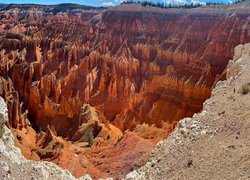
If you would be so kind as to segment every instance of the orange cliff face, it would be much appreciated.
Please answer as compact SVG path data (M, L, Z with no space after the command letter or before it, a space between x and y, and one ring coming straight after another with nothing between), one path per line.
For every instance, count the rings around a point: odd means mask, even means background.
M8 102L10 125L16 138L16 145L20 147L25 157L30 159L52 161L79 177L87 173L91 174L94 178L109 177L121 178L132 169L140 166L145 163L149 154L155 143L169 135L182 117L190 116L201 110L203 102L210 96L212 86L219 79L233 53L233 49L236 45L250 41L250 23L248 10L228 9L177 9L161 10L153 8L130 8L131 4L102 11L73 11L55 14L48 13L41 7L29 7L22 11L22 7L1 11L0 28L0 93Z

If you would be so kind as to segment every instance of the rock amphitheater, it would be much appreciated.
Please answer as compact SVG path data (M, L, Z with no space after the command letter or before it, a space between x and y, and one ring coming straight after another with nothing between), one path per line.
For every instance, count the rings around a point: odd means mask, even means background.
M68 11L54 12L57 7L34 5L10 5L0 9L0 97L0 170L0 179L83 179L128 179L132 180L179 179L250 179L250 130L250 95L242 93L243 85L249 86L250 80L250 37L250 2L246 1L232 5L208 6L189 9L181 8L162 9L153 7L144 7L138 4L126 4L106 9L76 9Z

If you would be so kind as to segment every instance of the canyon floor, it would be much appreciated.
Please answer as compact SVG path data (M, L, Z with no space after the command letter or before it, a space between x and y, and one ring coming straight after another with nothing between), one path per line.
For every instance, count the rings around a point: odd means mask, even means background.
M235 51L236 55L233 62L229 62L227 80L219 82L213 90L211 98L206 101L202 112L194 115L193 118L185 118L181 120L178 127L167 140L160 141L152 153L149 162L143 167L128 174L126 179L148 179L152 180L157 179L234 179L250 179L250 94L243 95L241 92L241 84L250 83L250 43L243 46L238 46Z

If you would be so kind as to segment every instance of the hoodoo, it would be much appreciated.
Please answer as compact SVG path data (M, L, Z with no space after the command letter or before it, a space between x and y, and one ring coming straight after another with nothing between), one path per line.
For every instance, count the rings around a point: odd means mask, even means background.
M20 148L26 159L52 161L64 169L68 170L77 178L89 173L93 179L113 177L115 179L121 179L132 170L145 164L154 145L162 139L167 138L178 124L179 120L185 117L191 117L202 109L203 103L211 96L211 90L218 81L225 79L227 63L232 59L235 45L250 42L250 2L244 2L232 5L210 6L189 9L181 8L174 8L164 9L153 7L145 7L138 4L124 4L117 7L105 9L61 9L57 6L23 5L17 5L13 4L5 7L0 12L0 94L5 100L8 106L8 113L9 119L8 126L11 130L15 139L15 145Z

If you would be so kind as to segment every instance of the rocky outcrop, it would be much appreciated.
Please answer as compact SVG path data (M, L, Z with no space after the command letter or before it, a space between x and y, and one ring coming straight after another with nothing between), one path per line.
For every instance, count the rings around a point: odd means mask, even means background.
M204 107L201 113L196 114L191 118L185 118L181 120L178 126L168 139L159 142L154 149L149 160L146 165L128 174L125 179L134 179L138 180L147 179L158 179L163 177L169 179L248 179L249 173L248 168L250 161L247 157L249 153L249 117L249 94L243 95L240 90L242 84L249 83L250 65L250 43L244 45L240 45L235 48L234 58L230 62L227 68L227 80L218 82L212 92L212 97L204 102Z
M6 127L4 123L8 122L7 111L7 106L1 96L0 99L0 129L3 135L0 138L0 155L1 153L0 160L0 179L19 179L21 178L26 179L30 179L34 178L39 179L64 179L75 180L75 178L67 171L62 170L56 165L50 162L36 162L31 160L27 160L23 157L19 148L14 145L14 138L10 130ZM86 180L91 180L91 177L88 175L84 176L79 179Z
M4 105L2 105L0 107L0 113L1 111L0 118L0 138L2 138L5 133L5 123L6 123L8 118L7 115L7 108L5 104L4 103L4 101L1 97L0 99L0 103Z
M0 94L7 101L9 112L9 127L13 130L16 143L26 158L37 160L50 160L70 170L77 178L89 172L94 178L114 176L119 178L130 171L137 162L145 162L151 149L160 139L168 137L177 125L179 120L184 117L190 117L201 110L203 102L211 96L211 89L218 80L224 77L226 64L233 56L233 47L240 43L244 43L250 41L249 28L249 6L240 9L227 7L223 9L209 8L160 10L156 8L140 7L129 5L125 5L120 7L108 9L104 11L72 11L54 14L48 12L42 7L26 7L22 11L22 6L8 9L0 12L0 50ZM126 152L122 147L129 146L137 148L134 143L145 145L143 152L128 148ZM116 160L108 173L105 169L112 159ZM127 154L133 154L133 162L128 158ZM109 155L106 159L100 150ZM128 167L122 168L125 163Z

